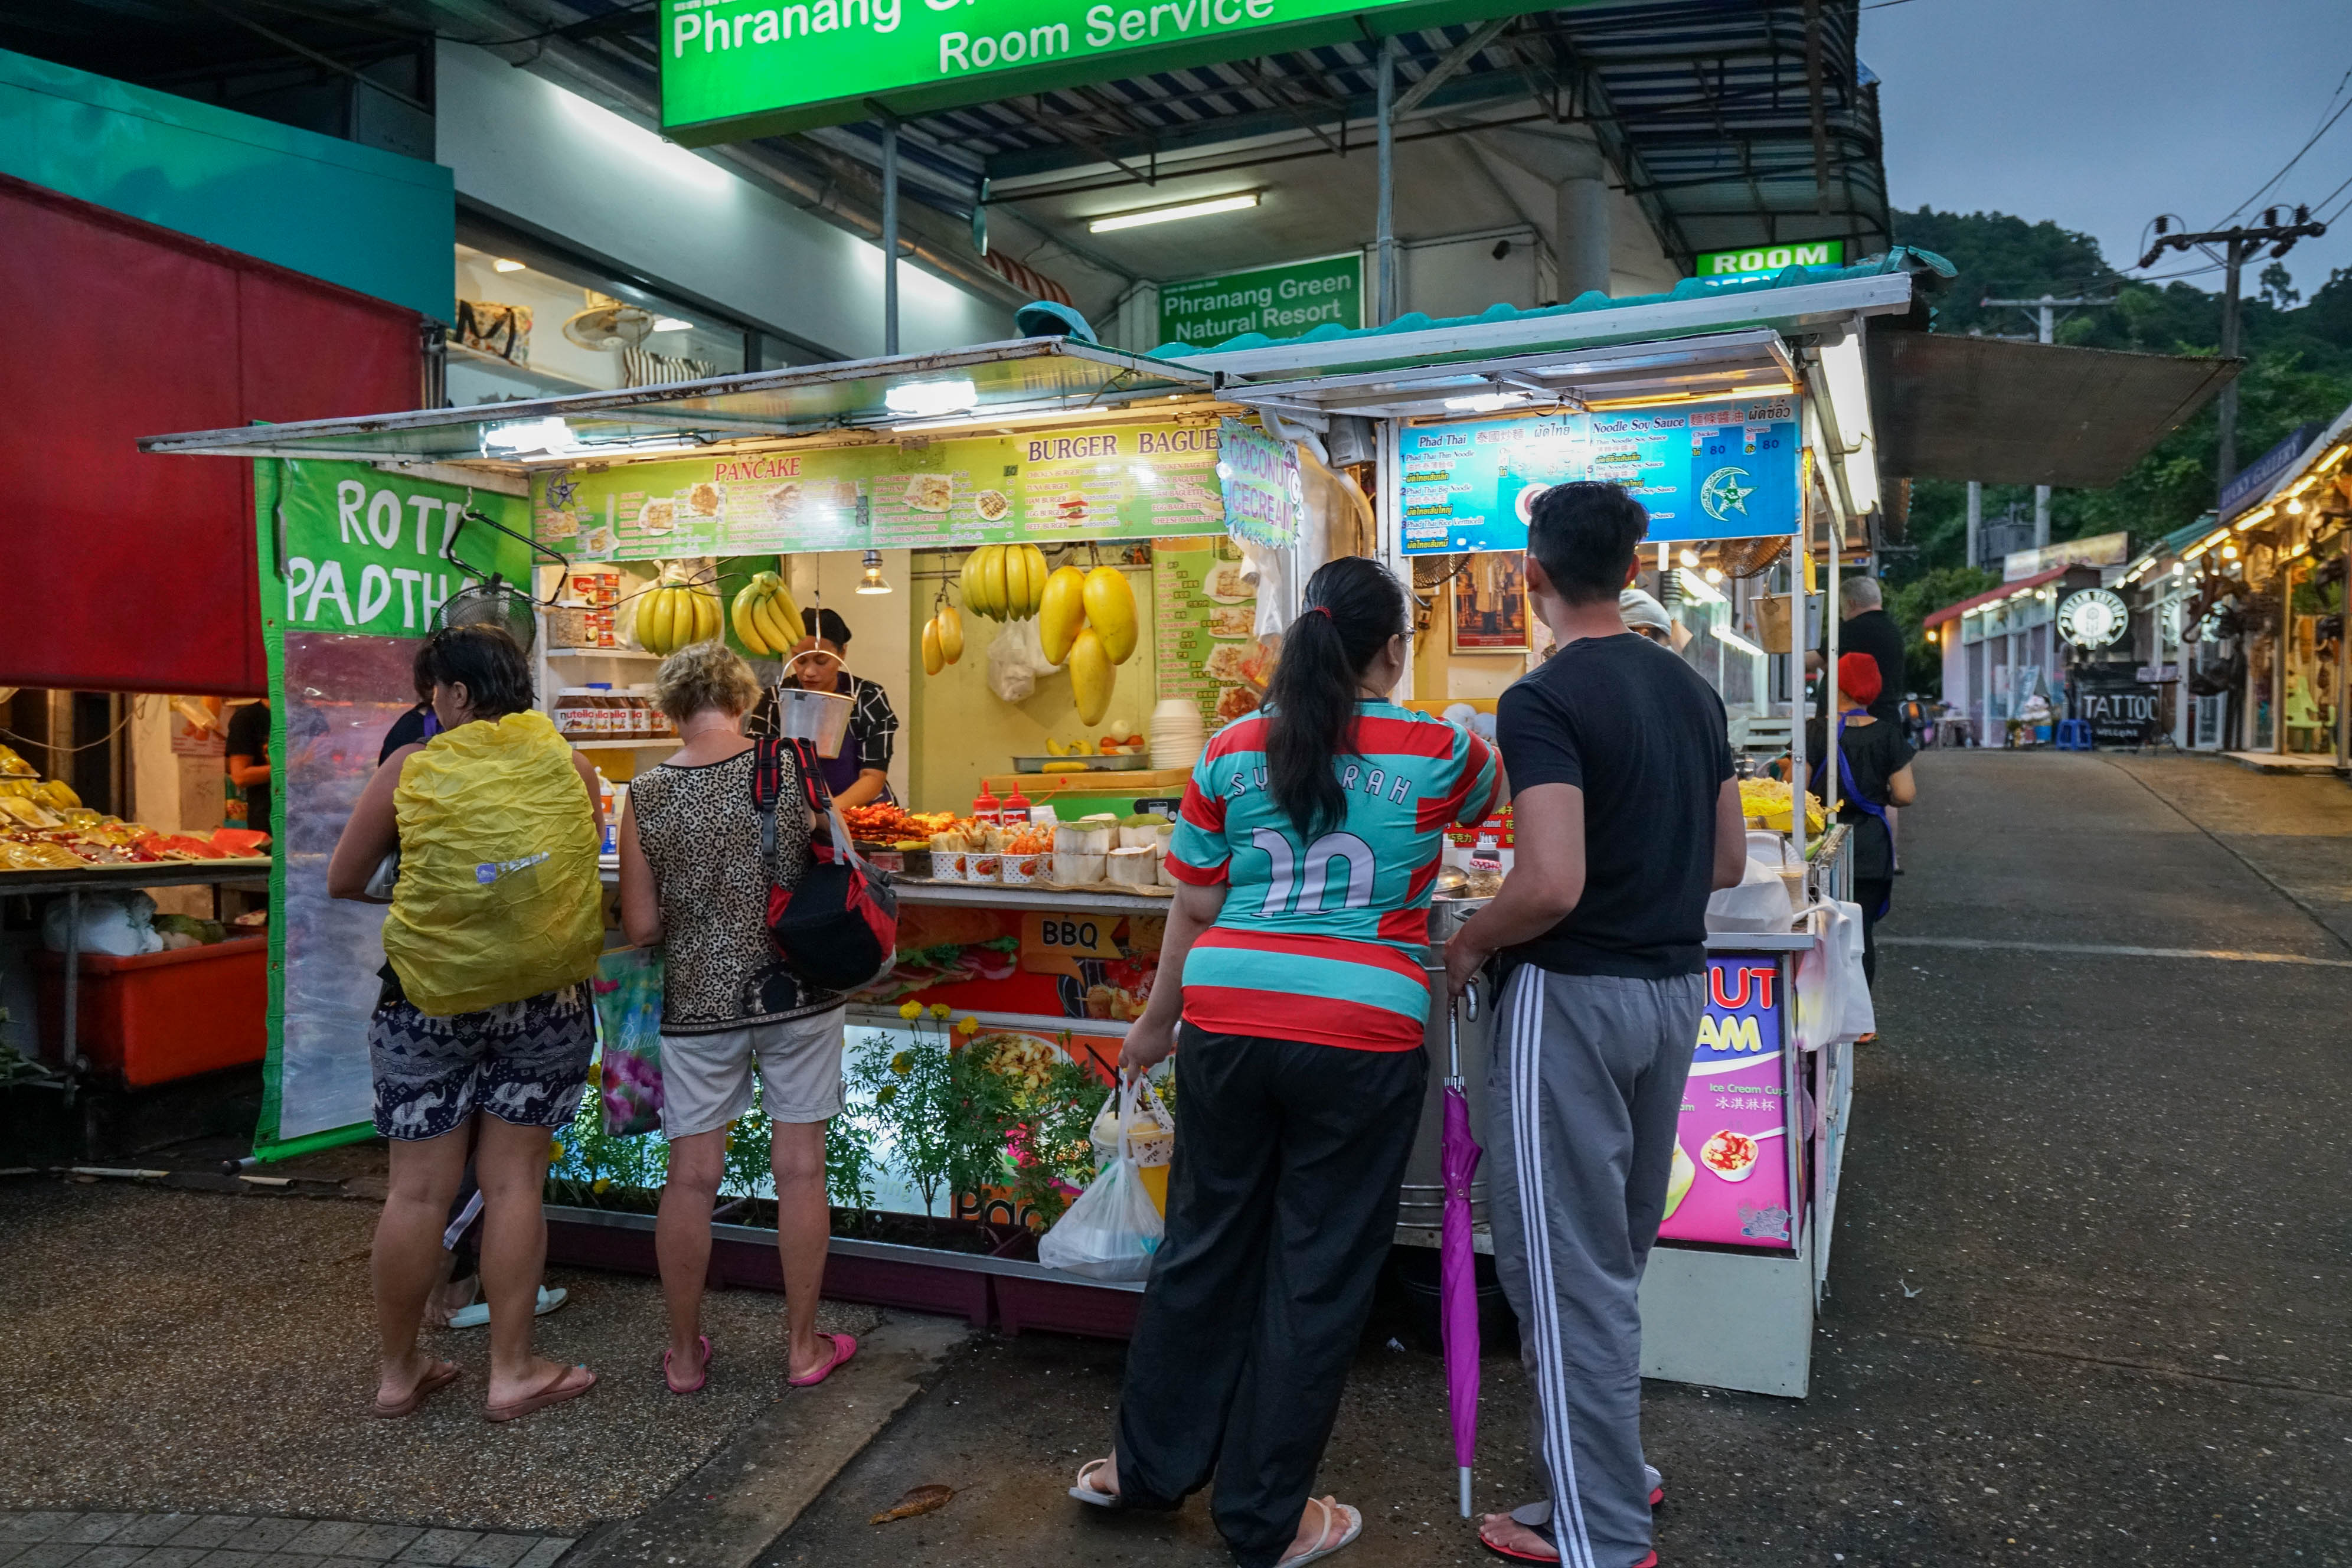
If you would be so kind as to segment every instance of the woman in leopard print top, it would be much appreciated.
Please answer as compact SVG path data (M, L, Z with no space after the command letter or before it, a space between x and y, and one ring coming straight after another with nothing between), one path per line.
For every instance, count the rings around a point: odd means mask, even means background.
M770 1123L788 1326L788 1377L816 1382L856 1350L852 1336L818 1334L814 1325L829 1240L824 1157L826 1122L842 1109L843 996L804 985L782 963L764 929L769 887L796 885L811 866L811 821L787 752L772 857L762 857L763 822L752 795L757 748L742 732L742 718L760 693L748 667L719 641L695 644L666 659L657 675L658 700L684 742L669 760L634 779L619 830L623 926L631 942L665 948L661 1126L670 1150L656 1237L670 1331L662 1363L673 1393L690 1394L704 1386L712 1355L698 1320L710 1243L710 1220L731 1125L751 1109L754 1067Z

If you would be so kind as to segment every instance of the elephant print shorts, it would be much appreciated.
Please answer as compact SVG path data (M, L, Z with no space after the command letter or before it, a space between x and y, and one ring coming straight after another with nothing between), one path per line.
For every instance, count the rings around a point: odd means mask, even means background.
M595 1030L586 986L572 985L479 1011L446 1016L427 1016L394 992L378 1004L368 1034L377 1131L393 1140L423 1142L462 1128L477 1108L513 1125L560 1127L575 1116L594 1050Z

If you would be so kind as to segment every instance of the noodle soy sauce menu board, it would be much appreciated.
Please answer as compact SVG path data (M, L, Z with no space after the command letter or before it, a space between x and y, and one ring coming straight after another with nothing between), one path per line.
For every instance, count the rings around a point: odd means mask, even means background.
M1403 550L1409 554L1525 550L1533 500L1551 486L1578 479L1617 483L1643 503L1651 521L1646 538L1652 542L1792 534L1798 527L1798 469L1801 437L1796 404L1787 396L1722 403L1588 413L1563 413L1409 424L1399 435L1403 482Z
M919 444L887 444L620 465L592 471L558 470L533 478L533 529L535 540L575 560L628 560L870 548L965 549L985 543L1150 537L1222 530L1226 518L1217 462L1220 435L1214 424L1137 424Z

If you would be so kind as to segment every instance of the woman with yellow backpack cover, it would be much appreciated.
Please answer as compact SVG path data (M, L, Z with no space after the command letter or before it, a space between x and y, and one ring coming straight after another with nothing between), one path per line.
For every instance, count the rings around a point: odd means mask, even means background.
M596 1378L583 1366L562 1367L530 1353L531 1325L546 1243L541 1195L552 1131L574 1117L594 1051L594 1027L588 985L604 943L597 858L603 829L593 769L534 707L530 668L522 649L503 628L475 624L436 631L418 656L440 731L425 743L400 748L385 760L362 793L328 867L331 897L383 902L390 880L382 993L368 1028L377 1130L391 1142L390 1187L374 1240L373 1273L382 1356L374 1414L400 1418L461 1375L458 1365L423 1353L416 1342L427 1298L440 1276L442 1226L466 1165L470 1131L484 1206L481 1278L491 1317L487 1418L506 1421L588 1393Z

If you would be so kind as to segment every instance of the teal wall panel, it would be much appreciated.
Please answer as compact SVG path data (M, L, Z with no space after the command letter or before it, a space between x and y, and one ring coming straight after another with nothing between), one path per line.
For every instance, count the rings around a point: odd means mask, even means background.
M453 318L454 184L448 169L0 49L0 173L447 321Z

